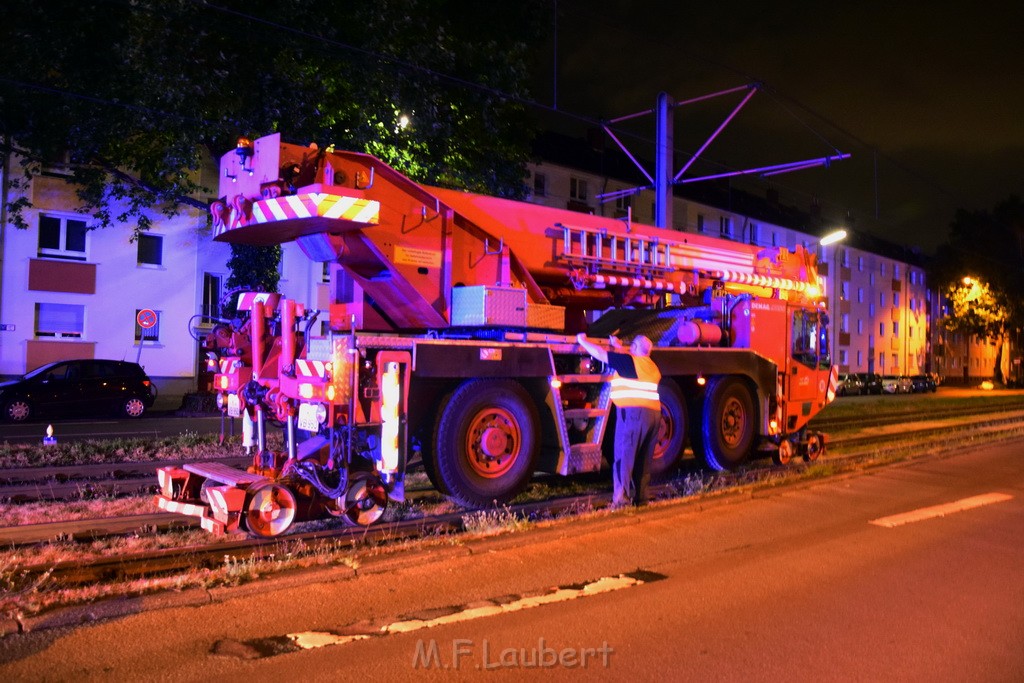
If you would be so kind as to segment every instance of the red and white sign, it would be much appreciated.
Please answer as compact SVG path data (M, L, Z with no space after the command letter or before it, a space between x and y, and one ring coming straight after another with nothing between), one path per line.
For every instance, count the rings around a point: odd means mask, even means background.
M157 324L158 318L157 313L151 309L141 309L137 315L137 324L143 329L151 329Z

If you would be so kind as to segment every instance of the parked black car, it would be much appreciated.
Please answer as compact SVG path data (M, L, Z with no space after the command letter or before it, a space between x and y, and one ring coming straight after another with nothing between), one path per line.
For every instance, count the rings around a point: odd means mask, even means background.
M930 375L921 374L923 375L916 375L911 377L914 393L935 392L937 391L937 385L933 377Z
M876 373L856 373L857 375L863 383L864 391L863 389L864 394L873 394L880 395L883 391L881 376Z
M837 390L838 395L842 396L851 395L860 395L866 393L863 380L856 374L844 373L839 376L839 384Z
M154 404L157 390L140 365L130 362L95 359L83 359L50 363L34 370L18 380L0 383L0 405L6 418L12 421L24 421L39 415L60 416L105 413L134 418L140 417Z

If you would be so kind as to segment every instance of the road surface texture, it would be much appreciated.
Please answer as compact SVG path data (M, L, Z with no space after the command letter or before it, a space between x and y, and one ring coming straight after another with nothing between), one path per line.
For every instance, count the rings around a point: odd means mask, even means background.
M346 566L205 593L207 604L168 606L72 628L47 629L0 640L0 681L132 680L216 681L359 680L545 680L720 681L1024 681L1024 441L844 477L697 504L666 503L464 543L455 542L411 555L368 559L354 571Z

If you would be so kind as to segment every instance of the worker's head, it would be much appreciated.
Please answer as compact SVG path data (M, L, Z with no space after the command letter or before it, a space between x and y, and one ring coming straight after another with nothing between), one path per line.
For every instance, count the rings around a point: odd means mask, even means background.
M630 348L631 353L638 356L649 356L653 345L650 339L644 335L639 335L634 337L631 343Z

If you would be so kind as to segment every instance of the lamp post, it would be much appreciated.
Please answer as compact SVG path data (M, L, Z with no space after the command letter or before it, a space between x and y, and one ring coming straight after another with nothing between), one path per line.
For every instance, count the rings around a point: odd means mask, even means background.
M838 243L847 237L847 230L839 228L821 237L818 242L821 247L826 247ZM839 268L838 258L831 259L832 267L829 272L832 279L833 277L833 292L834 296L829 299L838 302L841 300L840 293ZM838 360L839 334L832 334L832 349L829 350L834 363ZM840 324L842 320L842 315L839 311L840 306L836 305L835 309L831 311L833 318L838 312ZM832 330L839 329L841 332L841 324L838 326L834 326ZM832 256L836 256L835 250Z

